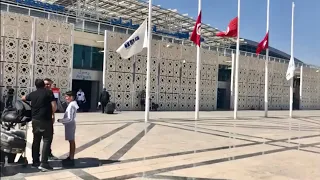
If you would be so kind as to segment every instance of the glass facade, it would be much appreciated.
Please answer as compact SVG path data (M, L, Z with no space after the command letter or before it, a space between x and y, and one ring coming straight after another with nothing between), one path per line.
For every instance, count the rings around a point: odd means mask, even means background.
M88 46L82 45L74 44L73 67L73 68L78 69L96 70L101 71L103 70L103 52L101 52L103 49L95 47Z

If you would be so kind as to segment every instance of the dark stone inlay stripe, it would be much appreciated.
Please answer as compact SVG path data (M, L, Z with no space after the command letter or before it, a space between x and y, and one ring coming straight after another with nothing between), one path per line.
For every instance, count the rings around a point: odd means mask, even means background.
M76 154L86 149L103 140L125 128L129 126L134 123L128 123L115 129L95 139L77 148L76 149L75 155ZM59 157L62 158L66 156L68 156L69 153L67 153Z
M72 173L78 177L79 177L84 180L98 180L100 179L82 170L78 169L74 169L69 171Z
M316 124L316 125L320 125L320 123L309 120L308 120L305 118L297 118L298 120L309 123Z
M166 154L159 155L146 157L142 158L137 158L120 161L119 164L127 163L139 161L156 159L170 157L175 156L186 155L190 154L206 152L213 151L223 150L228 149L232 146L233 148L233 145L228 145L230 146L226 146L211 148L203 149L193 150L181 152ZM288 139L289 138L285 138L283 139L279 139L275 140L271 139L270 141L267 141L264 143L273 146L281 147L285 147L287 146L283 146L271 144L272 143L282 142L286 142ZM250 143L244 144L234 145L235 148L251 146L264 144L263 143L265 142L256 142L254 143ZM292 140L303 139L315 137L320 137L320 135L308 135L310 136L294 137L290 139ZM290 143L293 144L299 144L297 143ZM301 149L300 149L300 151L305 151ZM313 147L315 146L311 146L309 147Z
M145 178L158 179L174 180L229 180L227 179L221 179L205 178L199 178L189 177L173 176L159 175L155 175L153 176L149 176Z
M251 137L254 137L258 139L260 138L262 139L269 140L264 143L267 143L282 142L288 143L290 142L287 142L288 138L284 139L274 140L275 139L266 138L255 136L247 135L245 134L235 133L235 135ZM291 140L304 139L308 138L319 137L320 135L320 134L316 134L318 135L311 135L299 137L294 137L290 138ZM158 124L157 125L169 127L194 132L194 130L188 129L181 127L172 126L168 125ZM197 127L198 129L202 129L210 131L222 132L227 134L231 132L211 129L201 127ZM245 140L248 141L257 143L261 143L260 142L251 140ZM291 142L289 143L291 144L298 144L300 143ZM166 124L172 124L177 125L179 124L172 123L168 123ZM179 125L182 126L189 127L187 126L187 125ZM202 131L198 131L196 132L203 133ZM194 127L193 126L189 126L190 127ZM240 139L238 140L242 140L244 139ZM214 135L213 133L212 135ZM229 138L231 138L230 136ZM236 137L235 139L237 139Z
M111 156L109 159L112 160L118 160L125 154L138 142L156 125L154 124L150 124L147 128L142 131L135 137L131 140L125 145Z
M292 150L296 149L299 146L295 146L293 147L289 147L272 150L253 153L235 156L217 159L211 160L195 163L182 165L165 168L148 171L125 175L116 177L102 179L105 180L126 179L138 177L145 177L152 176L156 174L168 172L173 171L190 168L202 166L209 165L230 161L238 160L247 158L270 154ZM316 145L319 145L320 143L314 143L312 144L303 145L300 147L308 147Z

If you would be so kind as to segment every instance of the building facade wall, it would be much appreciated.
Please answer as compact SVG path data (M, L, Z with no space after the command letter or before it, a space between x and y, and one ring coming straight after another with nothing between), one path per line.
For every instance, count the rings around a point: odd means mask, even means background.
M300 75L302 79L302 90L300 102L300 108L303 109L320 109L320 73L318 68L318 70L316 69L307 68L303 67L302 73L300 73Z
M71 89L72 69L73 29L73 25L65 23L32 17L24 15L4 12L1 12L1 69L1 78L0 85L2 94L1 99L7 92L7 87L12 87L15 91L18 98L34 90L34 80L37 78L51 78L57 86L61 88L62 93Z

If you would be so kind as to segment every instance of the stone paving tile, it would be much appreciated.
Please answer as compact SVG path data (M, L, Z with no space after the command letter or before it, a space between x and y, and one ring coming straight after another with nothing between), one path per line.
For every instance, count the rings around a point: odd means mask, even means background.
M288 151L271 154L233 161L193 168L170 172L161 174L161 175L178 176L201 177L205 178L222 179L236 179L255 180L259 179L268 180L315 180L320 178L320 155L309 153L301 152L303 151L291 150L293 151Z
M315 180L320 179L319 171L320 167L320 111L294 111L295 119L288 119L288 111L270 111L270 118L261 118L265 114L261 111L239 111L239 120L233 120L231 112L200 112L201 120L193 121L194 112L150 112L151 119L148 123L144 123L144 112L120 112L114 115L109 115L97 113L79 113L77 117L77 163L74 169L63 169L47 173L39 173L29 168L19 171L23 173L1 179L23 180L44 179L79 179L90 180L107 179L125 179L129 178L144 179L176 179L185 180L189 177L200 180L212 179L217 180L282 180ZM64 127L56 123L52 148L55 155L59 156L66 155L68 148L68 144L64 139ZM32 140L31 127L28 135L29 147ZM51 162L56 168L61 168L61 163L57 162ZM27 157L31 163L31 150L27 149ZM59 119L63 114L56 114Z

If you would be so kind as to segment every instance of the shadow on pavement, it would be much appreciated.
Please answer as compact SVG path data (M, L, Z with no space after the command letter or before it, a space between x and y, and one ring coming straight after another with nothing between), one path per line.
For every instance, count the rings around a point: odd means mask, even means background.
M97 167L109 164L120 162L121 161L106 160L102 160L95 158L88 158L84 157L86 158L80 158L75 160L75 166L73 167L63 167L61 161L62 160L54 161L50 161L49 164L55 169L52 171L48 171L51 172L69 169L81 169L86 168ZM32 167L30 163L27 167L24 167L20 164L10 164L5 167L1 167L1 176L3 177L10 176L14 176L18 174L28 174L27 176L40 172L41 171L36 168Z

